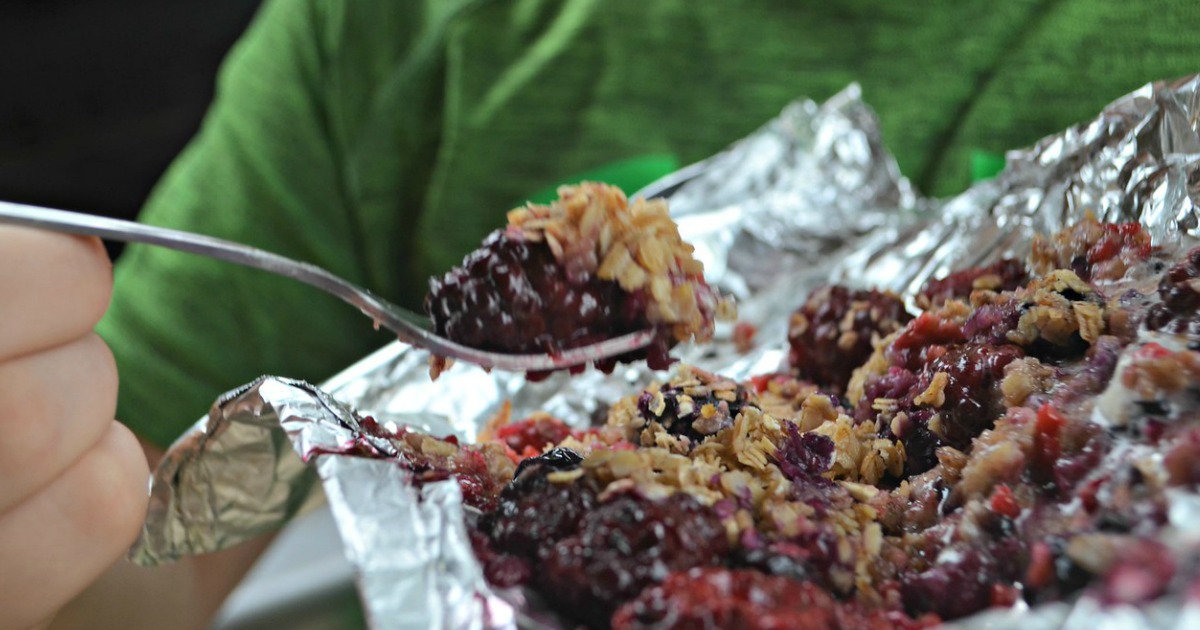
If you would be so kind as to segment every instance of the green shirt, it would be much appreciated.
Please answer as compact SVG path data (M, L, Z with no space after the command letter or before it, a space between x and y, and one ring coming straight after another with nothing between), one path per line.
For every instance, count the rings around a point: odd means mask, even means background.
M420 307L428 276L444 271L504 221L503 211L559 183L585 176L606 178L632 189L673 168L708 156L758 127L800 95L822 100L856 80L879 115L885 138L905 174L926 194L948 195L966 188L973 154L1019 147L1095 115L1104 104L1146 82L1200 71L1200 40L1192 35L1200 9L1193 1L1144 3L1097 0L933 0L928 2L763 0L459 0L391 1L280 0L267 3L222 68L215 101L200 132L159 183L143 213L143 221L227 237L315 263L410 307ZM122 374L119 417L149 439L166 444L205 411L219 393L267 373L320 381L390 340L352 308L293 281L165 250L133 245L117 266L113 304L99 330L115 351Z

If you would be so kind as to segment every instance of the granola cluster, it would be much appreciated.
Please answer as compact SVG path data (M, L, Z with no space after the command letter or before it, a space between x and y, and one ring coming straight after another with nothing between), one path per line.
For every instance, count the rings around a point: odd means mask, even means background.
M625 292L645 292L650 298L648 315L652 323L670 325L676 339L682 342L693 337L704 342L712 337L715 316L731 319L735 316L734 304L703 285L703 265L693 257L694 248L682 239L664 201L636 198L631 204L619 187L586 182L578 185L560 187L558 199L549 205L529 204L508 212L509 229L519 231L523 238L533 242L545 242L554 256L563 266L569 280L581 280L593 277L617 282Z
M1116 224L1112 223L1102 223L1090 216L1049 238L1035 237L1030 258L1030 266L1036 274L1044 274L1057 269L1068 269L1088 280L1112 281L1124 278L1129 270L1139 267L1148 259L1153 250L1150 235L1137 223Z

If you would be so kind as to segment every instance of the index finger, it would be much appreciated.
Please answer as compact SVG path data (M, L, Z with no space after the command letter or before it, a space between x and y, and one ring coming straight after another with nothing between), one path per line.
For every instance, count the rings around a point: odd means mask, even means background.
M94 327L107 308L112 288L111 265L100 241L94 238L71 236L28 228L0 225L0 360L10 358L53 347L80 337Z

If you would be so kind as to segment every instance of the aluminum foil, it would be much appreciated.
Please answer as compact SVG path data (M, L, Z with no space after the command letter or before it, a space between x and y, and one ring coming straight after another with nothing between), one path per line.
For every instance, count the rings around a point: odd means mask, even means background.
M710 345L677 349L681 360L737 378L777 370L784 357L786 316L819 284L833 282L887 288L909 295L926 280L954 269L1027 252L1033 234L1055 231L1090 212L1107 221L1142 221L1158 243L1169 246L1200 238L1200 133L1200 77L1151 84L1111 104L1095 119L1008 154L1004 172L945 202L920 198L900 173L881 139L876 119L853 85L822 105L804 99L788 106L779 117L715 157L686 168L642 191L647 196L668 195L683 235L695 245L711 282L740 298L741 318L758 326L757 345L747 353L736 350L725 327ZM460 364L430 383L427 353L396 343L382 349L318 388L284 379L266 378L222 398L192 432L181 438L153 479L152 507L133 558L147 564L224 548L286 522L313 491L323 489L332 507L373 628L544 626L547 622L514 594L490 592L466 541L461 498L454 483L430 484L417 492L403 468L392 462L336 454L361 438L357 417L338 399L379 420L469 440L509 400L517 417L541 409L581 427L601 416L609 404L644 387L655 375L638 366L529 383L518 375L491 373ZM1029 610L991 611L953 627L1015 628L1110 627L1133 620L1146 627L1168 628L1197 614L1182 600L1166 599L1145 610L1111 610L1086 598ZM1181 524L1196 510L1191 499L1176 502ZM387 444L371 444L386 454Z

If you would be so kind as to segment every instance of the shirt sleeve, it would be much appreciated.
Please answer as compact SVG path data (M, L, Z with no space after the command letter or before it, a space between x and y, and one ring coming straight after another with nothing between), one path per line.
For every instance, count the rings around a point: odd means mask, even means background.
M139 219L144 222L228 238L313 263L360 284L371 284L361 217L346 156L348 146L338 129L357 129L355 116L330 114L354 109L330 97L338 86L330 54L370 59L385 67L392 50L361 50L380 38L344 39L338 34L346 19L330 3L284 0L267 3L222 66L215 100L197 136L171 166L152 193ZM130 245L115 268L113 304L97 329L113 350L121 376L118 417L141 436L165 446L203 414L221 393L269 373L317 382L390 340L352 307L303 284L262 272L160 248ZM356 76L370 77L369 67Z

